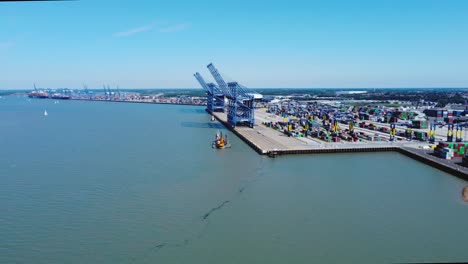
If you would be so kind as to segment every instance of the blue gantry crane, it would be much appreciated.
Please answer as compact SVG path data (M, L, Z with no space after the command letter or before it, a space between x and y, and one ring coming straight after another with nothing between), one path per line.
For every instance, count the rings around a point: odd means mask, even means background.
M224 97L225 99L224 93L213 83L207 83L201 75L200 73L196 72L194 75L197 80L200 84L205 90L207 97L207 106L206 110L210 113L215 112L224 112L225 108L225 102Z
M241 85L237 82L230 82L226 83L214 65L211 62L207 67L218 85L218 86L228 100L228 107L227 120L230 125L234 127L239 124L243 124L252 127L254 126L254 95L247 93L246 88Z

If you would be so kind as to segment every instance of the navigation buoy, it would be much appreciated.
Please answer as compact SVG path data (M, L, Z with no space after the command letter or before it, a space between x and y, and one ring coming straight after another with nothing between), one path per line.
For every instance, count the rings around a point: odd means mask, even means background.
M462 197L465 202L468 202L468 186L465 186L462 191Z

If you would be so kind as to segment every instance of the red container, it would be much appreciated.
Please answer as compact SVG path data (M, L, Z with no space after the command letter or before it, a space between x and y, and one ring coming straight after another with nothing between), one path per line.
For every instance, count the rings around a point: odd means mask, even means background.
M333 137L332 140L334 142L340 142L340 138L336 137Z

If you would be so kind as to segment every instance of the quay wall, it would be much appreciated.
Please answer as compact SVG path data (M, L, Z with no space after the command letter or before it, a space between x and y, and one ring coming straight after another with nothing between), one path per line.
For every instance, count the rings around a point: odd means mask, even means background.
M406 156L414 159L436 168L443 171L453 175L468 182L468 173L466 168L458 166L459 165L443 162L446 161L430 155L430 154L416 150L411 149L403 147L400 147L396 150L400 153Z
M268 155L275 158L278 155L305 154L326 153L341 153L364 152L390 152L392 151L397 152L414 159L453 175L468 182L468 168L461 167L453 163L450 163L435 157L431 156L425 152L422 152L417 150L399 146L371 146L367 147L345 148L336 147L332 148L295 149L271 150L270 151L264 150L247 138L233 127L228 124L226 120L224 120L217 115L213 115L216 119L248 145L261 155Z

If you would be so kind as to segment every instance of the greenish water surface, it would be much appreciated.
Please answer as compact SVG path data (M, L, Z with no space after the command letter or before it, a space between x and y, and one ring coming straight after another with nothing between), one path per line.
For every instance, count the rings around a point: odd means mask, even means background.
M468 261L468 205L461 200L461 189L468 183L397 153L299 155L272 159L258 155L245 144L217 123L212 122L202 107L96 102L41 100L7 96L0 99L0 263L376 263ZM224 150L213 150L210 145L217 130L228 132L233 148Z

